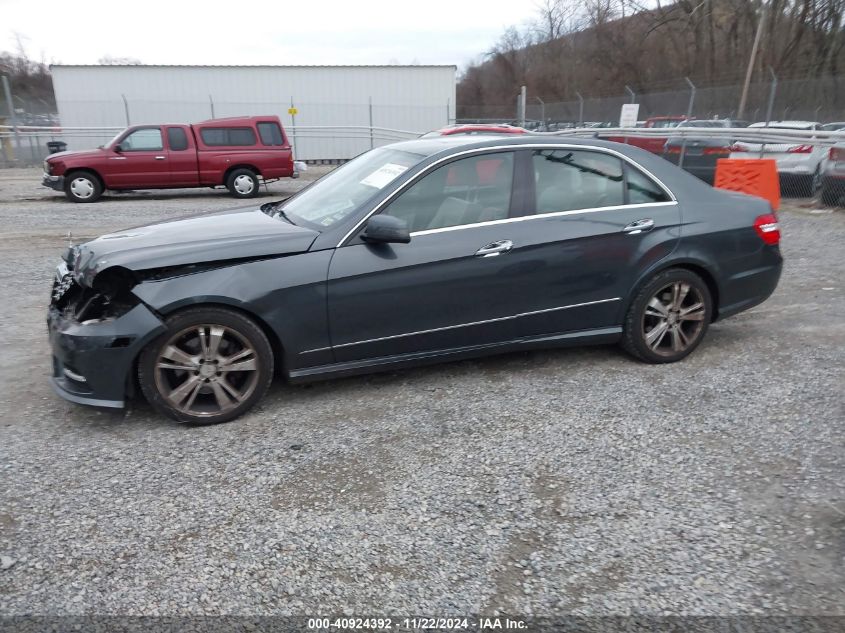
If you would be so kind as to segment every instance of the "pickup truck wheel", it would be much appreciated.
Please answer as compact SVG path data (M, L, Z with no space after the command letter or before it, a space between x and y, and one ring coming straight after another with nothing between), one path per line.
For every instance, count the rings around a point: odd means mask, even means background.
M99 180L94 174L86 171L77 171L69 174L65 179L65 193L68 200L78 203L86 203L93 202L99 199L103 190Z
M227 187L233 197L240 198L251 198L256 196L259 191L259 181L257 175L252 171L245 168L233 170L227 180Z

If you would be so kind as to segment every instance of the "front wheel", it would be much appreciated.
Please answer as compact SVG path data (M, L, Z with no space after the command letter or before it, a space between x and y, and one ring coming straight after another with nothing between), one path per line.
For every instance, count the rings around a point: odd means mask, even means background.
M267 391L273 376L273 355L271 346L262 329L244 315L225 308L192 308L166 319L167 331L146 347L140 357L138 375L142 392L156 410L181 422L197 424L211 424L229 421L243 414L255 405Z
M102 194L103 190L102 186L97 176L87 171L77 171L69 174L65 179L65 194L67 199L73 202L80 203L85 203L94 202L99 199Z
M260 184L257 175L249 169L243 168L232 171L227 180L227 187L234 198L250 198L254 197L258 194Z
M622 345L627 352L639 359L651 363L666 363L679 361L691 353L700 343L708 328L712 313L712 298L706 283L696 273L678 268L665 271L657 275L641 288L629 308L624 325Z

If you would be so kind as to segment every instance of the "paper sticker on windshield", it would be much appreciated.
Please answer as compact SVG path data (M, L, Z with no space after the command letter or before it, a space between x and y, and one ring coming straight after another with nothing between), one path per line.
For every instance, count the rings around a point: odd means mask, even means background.
M361 184L381 189L408 169L408 167L391 163L384 165L359 182Z

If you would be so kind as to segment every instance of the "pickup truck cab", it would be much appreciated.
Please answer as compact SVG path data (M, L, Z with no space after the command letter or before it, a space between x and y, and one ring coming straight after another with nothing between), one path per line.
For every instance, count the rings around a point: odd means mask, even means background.
M107 144L95 150L58 152L45 159L42 184L65 194L72 202L94 202L107 190L131 190L226 186L235 198L251 198L258 194L260 184L286 177L297 177L290 144L278 116L259 116L207 120L194 124L134 125L121 132Z

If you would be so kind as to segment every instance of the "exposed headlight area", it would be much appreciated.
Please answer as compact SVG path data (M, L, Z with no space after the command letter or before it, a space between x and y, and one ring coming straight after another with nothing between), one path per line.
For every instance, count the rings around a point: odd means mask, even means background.
M89 324L118 318L128 312L140 302L131 292L136 282L132 274L127 270L118 268L105 271L96 278L92 288L83 287L73 277L73 273L64 265L60 265L53 286L51 296L51 307L60 312L64 318L84 324Z
M52 165L49 161L45 160L43 163L43 167L44 173L49 174L47 175L52 175Z

